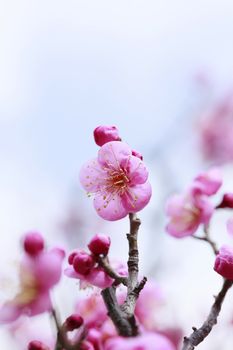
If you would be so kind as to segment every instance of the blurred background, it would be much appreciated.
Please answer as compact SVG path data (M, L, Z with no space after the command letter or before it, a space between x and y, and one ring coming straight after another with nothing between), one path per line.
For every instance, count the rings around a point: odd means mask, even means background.
M192 239L176 240L165 233L166 218L164 212L165 201L171 193L183 190L197 173L213 164L221 165L224 176L224 190L232 191L233 157L233 44L233 6L232 1L197 0L193 1L126 0L122 1L93 0L87 1L76 0L60 1L0 0L0 193L0 229L1 233L0 256L1 302L14 292L16 275L15 266L20 256L20 239L25 232L36 229L45 235L49 244L64 244L68 250L84 245L93 234L99 231L110 234L112 238L112 256L126 258L127 245L123 235L128 229L127 219L117 222L104 222L96 216L91 199L87 199L79 185L78 174L83 162L96 155L98 149L93 140L92 134L95 127L102 124L117 126L123 139L144 155L144 159L150 169L150 179L153 186L153 199L140 216L143 222L140 238L141 254L141 271L150 276L164 289L167 302L160 320L170 325L177 324L189 334L192 326L197 326L204 320L212 302L212 297L220 288L221 280L212 269L214 258L209 247ZM231 290L224 305L219 324L208 339L198 347L204 350L232 350L233 295ZM231 241L226 232L225 223L230 214L219 213L214 218L211 229L216 240L221 244ZM0 334L1 349L24 349L20 342L14 343L12 333L23 339L23 332L2 327ZM67 292L74 293L74 283L65 281L55 297L61 311L71 308L67 300Z

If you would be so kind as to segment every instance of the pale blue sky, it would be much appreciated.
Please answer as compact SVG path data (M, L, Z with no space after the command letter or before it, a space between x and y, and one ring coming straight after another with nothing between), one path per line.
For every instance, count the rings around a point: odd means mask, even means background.
M157 0L89 0L56 0L0 0L0 162L1 166L0 181L0 208L1 212L0 229L2 233L1 258L6 258L12 247L17 250L18 241L11 238L18 237L27 228L37 227L45 231L50 229L64 208L63 203L74 183L78 183L77 176L81 164L87 159L94 156L97 150L92 138L92 131L98 124L114 124L118 126L124 139L133 147L149 156L153 147L163 140L162 148L169 147L168 160L176 170L181 169L179 183L194 169L190 161L190 130L185 138L184 130L192 119L193 111L199 107L200 99L192 77L198 72L206 71L213 80L217 94L232 85L233 77L233 5L232 0L161 1ZM174 138L180 142L180 146L174 148ZM156 174L156 159L151 165Z

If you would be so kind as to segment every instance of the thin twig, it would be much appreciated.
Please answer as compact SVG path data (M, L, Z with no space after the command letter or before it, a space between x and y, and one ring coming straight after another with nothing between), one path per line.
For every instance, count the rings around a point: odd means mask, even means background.
M98 260L99 265L100 265L111 278L115 279L115 280L118 284L122 283L123 285L127 286L128 282L128 278L123 276L121 276L115 271L114 270L110 265L106 258L107 257L99 257Z
M66 332L64 328L64 325L61 325L59 318L55 309L52 309L51 314L55 324L57 332L57 338L55 348L55 350L78 350L80 349L80 345L84 337L85 331L81 334L80 339L78 339L78 341L74 343L70 342L67 336Z
M231 287L233 283L233 281L228 280L224 280L224 282L221 290L215 299L215 301L211 308L210 312L207 318L207 319L199 329L194 328L193 326L193 332L189 337L185 337L184 340L182 350L194 350L195 347L199 344L208 336L211 331L213 327L217 322L217 319L219 314L221 310L222 304L226 295L226 294Z
M215 255L219 254L218 253L218 250L217 245L210 237L209 228L210 227L206 226L204 228L204 236L197 236L193 235L192 237L195 239L201 240L207 242L211 247Z
M103 266L108 273L110 277L114 278L117 281L126 285L127 287L127 296L125 302L120 306L117 301L116 296L116 290L114 286L113 286L102 291L102 295L110 317L117 329L119 334L126 337L134 336L138 334L138 329L134 314L137 299L147 280L144 276L143 280L139 284L138 279L138 269L139 259L138 246L137 242L138 232L141 222L139 218L137 218L136 214L129 214L130 226L130 232L127 236L129 247L128 270L128 278L123 278L115 273L112 269L108 264L106 260L103 260L102 263L105 263L105 267Z
M135 288L138 282L138 273L139 269L138 265L139 261L139 257L138 246L137 241L139 228L141 224L141 222L139 218L137 218L136 214L129 213L130 227L130 232L127 236L128 241L129 245L128 262L128 295Z

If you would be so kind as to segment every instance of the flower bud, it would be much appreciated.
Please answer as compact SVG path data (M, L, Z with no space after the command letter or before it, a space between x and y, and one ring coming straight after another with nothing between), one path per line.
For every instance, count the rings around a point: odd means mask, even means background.
M70 316L66 319L65 324L64 324L67 331L72 331L81 327L84 321L82 317L78 314L74 314Z
M132 155L142 160L143 160L143 158L142 154L136 151L137 150L132 150Z
M233 280L233 249L230 247L226 246L222 246L219 251L218 255L216 257L214 268L215 271L225 278L231 280Z
M217 207L218 208L228 208L233 209L233 193L226 193L226 195L225 193L221 202Z
M41 234L36 232L30 232L28 233L27 233L24 239L24 241L23 243L25 252L32 256L34 256L41 252L44 248L44 240Z
M80 347L80 350L94 350L94 346L88 341L84 340L86 341L83 341Z
M114 126L98 126L94 131L94 136L95 142L98 146L102 146L106 143L112 141L121 141L121 138L119 137L119 133L118 129Z
M107 236L102 234L96 234L91 240L89 244L88 245L89 250L95 255L101 255L99 254L107 255L110 247L111 242L110 237Z
M78 252L76 251L75 251L71 253L68 258L68 262L70 265L74 265L73 264L74 259Z
M84 275L88 274L95 264L95 261L93 257L84 251L78 251L73 261L73 267L76 272L81 274Z
M34 340L35 341L31 341L28 345L28 350L50 350L49 347L45 346L42 342Z

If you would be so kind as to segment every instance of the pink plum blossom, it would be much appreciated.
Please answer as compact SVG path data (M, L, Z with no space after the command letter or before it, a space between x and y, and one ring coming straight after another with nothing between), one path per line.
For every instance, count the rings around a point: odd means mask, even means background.
M104 350L175 350L174 346L172 344L165 336L160 335L156 333L145 333L141 335L136 337L128 338L117 337L112 339L109 339L106 343Z
M161 289L158 285L153 282L147 282L147 283L141 292L137 301L135 310L135 314L140 323L144 326L144 328L148 330L152 330L155 326L156 312L161 305L164 301L165 299L163 293Z
M208 170L208 171L200 173L194 180L194 182L193 186L195 186L199 188L202 193L208 195L206 196L210 196L214 194L218 191L222 184L222 177L221 172L219 168L212 168Z
M75 310L77 313L81 315L84 320L85 326L89 328L96 328L96 329L102 326L104 322L108 319L106 306L105 305L102 296L98 293L91 293L90 295L79 298L78 302L77 302Z
M200 142L202 153L206 159L211 161L215 163L222 163L231 162L233 159L233 137L232 139L233 131L233 95L231 91L227 96L210 108L201 118L199 124L199 130Z
M167 232L171 235L177 238L181 238L187 236L193 235L201 224L207 225L208 224L213 213L214 209L213 205L211 204L206 196L202 194L200 190L194 187L185 193L178 195L174 195L168 199L166 207L166 213L170 219L169 223L166 227Z
M214 270L226 279L233 280L233 248L230 247L225 245L221 247L215 261Z
M84 189L90 194L94 194L94 206L98 214L103 218L110 221L118 220L127 216L127 214L137 212L144 208L148 203L151 197L151 186L148 181L148 171L141 159L132 155L132 151L126 143L118 141L105 143L99 150L97 159L92 160L86 163L82 168L80 172L80 181Z
M111 286L114 281L114 280L107 275L107 274L101 267L97 266L92 268L89 272L90 273L82 274L78 273L72 266L65 269L65 275L71 278L78 279L82 282L85 282L81 284L82 286L91 285L95 286L102 289L106 288Z
M94 138L95 142L98 146L102 146L106 143L112 141L120 141L121 139L119 135L119 132L116 126L99 126L97 127L96 127L93 134L94 134Z
M0 310L0 323L6 323L14 321L20 316L23 315L33 316L51 310L52 306L50 296L50 291L59 281L61 276L62 264L64 257L64 251L58 248L54 248L49 251L42 251L36 255L30 255L26 253L20 265L20 290L15 298L5 303Z

